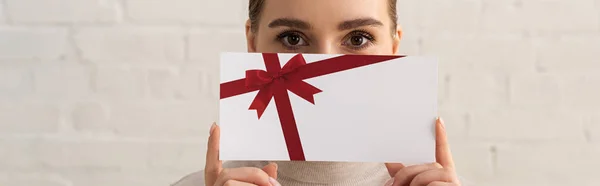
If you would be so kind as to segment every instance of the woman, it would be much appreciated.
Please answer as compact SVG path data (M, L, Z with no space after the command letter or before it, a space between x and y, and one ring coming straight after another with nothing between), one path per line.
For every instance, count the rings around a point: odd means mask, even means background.
M397 25L396 0L250 0L249 19L246 24L247 47L249 52L306 53L392 55L398 53L401 31ZM399 163L356 163L322 162L230 162L223 164L218 159L220 128L215 124L211 127L207 153L205 171L192 174L177 182L175 186L250 186L284 185L288 186L311 185L368 186L380 185L409 186L458 186L459 183L454 171L453 161L447 144L445 131L442 120L438 119L436 126L436 162L405 167Z

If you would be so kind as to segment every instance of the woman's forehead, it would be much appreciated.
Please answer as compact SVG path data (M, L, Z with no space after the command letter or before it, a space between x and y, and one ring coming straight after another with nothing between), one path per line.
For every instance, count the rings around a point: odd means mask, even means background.
M310 24L303 26L316 27L320 27L339 28L345 22L354 20L373 21L379 22L386 26L392 22L389 16L389 0L266 0L262 8L260 22L261 27L268 27L274 23L283 19L290 20L295 20Z

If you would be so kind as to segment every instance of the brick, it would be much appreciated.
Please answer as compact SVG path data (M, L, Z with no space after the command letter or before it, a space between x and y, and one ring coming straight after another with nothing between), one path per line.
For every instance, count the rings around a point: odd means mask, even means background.
M533 15L526 16L528 22L533 29L563 30L561 29L570 30L590 30L597 31L600 27L600 17L598 17L598 10L596 9L594 0L584 0L575 2L571 1L553 0L536 0L532 1L523 1L523 11Z
M479 26L479 17L481 13L481 1L475 0L459 0L455 1L435 0L422 0L417 3L419 25L423 28L429 30L473 31Z
M69 179L75 185L97 186L118 185L133 185L156 186L160 186L171 185L173 181L181 177L184 173L179 174L178 176L174 176L170 174L170 173L152 170L142 170L138 171L118 171L108 172L70 171L66 173L63 173L65 177Z
M60 123L60 111L58 107L50 105L19 103L9 104L0 103L0 134L9 134L32 133L34 134L39 133L52 133L58 131L59 121Z
M0 185L21 186L42 185L47 186L70 186L69 182L61 182L54 180L43 179L32 177L26 177L24 178L20 178L18 179L14 178L10 178L6 180L1 180L0 178Z
M467 111L461 110L449 105L444 106L446 107L440 107L438 110L439 115L444 121L446 130L449 140L464 140L466 136L467 132L467 128L470 117L470 115Z
M208 133L209 125L218 118L217 111L217 102L197 101L187 101L176 103L142 103L136 104L132 103L124 104L119 104L115 103L108 106L109 118L106 122L102 123L86 122L76 126L79 131L95 132L105 132L109 131L120 136L147 137L155 139L196 137L200 134L204 134ZM95 119L81 119L87 121L92 121Z
M484 185L489 186L508 186L506 185L515 186L558 186L569 185L574 183L574 181L568 181L560 180L556 179L551 181L546 180L542 181L534 179L512 178L511 178L504 176L496 176L500 178L495 178L487 180L484 182L480 182L483 183L487 183ZM594 186L598 184L596 183L578 183L577 185L590 186Z
M180 91L182 98L187 99L208 98L212 98L213 102L218 100L219 83L220 84L219 80L216 74L219 72L219 68L214 66L210 67L201 66L197 65L199 63L195 63L191 65L186 65L181 68L180 73L178 84L179 85L178 90Z
M481 17L482 28L487 31L490 30L515 31L522 31L527 30L527 21L523 18L525 13L522 7L522 0L507 0L505 1L483 1L483 11Z
M197 24L222 25L234 25L239 26L244 25L247 18L246 12L247 6L242 6L243 4L236 0L208 1L210 0L173 0L169 1L157 0L128 0L126 5L128 18L135 22L146 23L169 23L167 24L180 23L188 24L192 23Z
M527 141L550 141L573 142L584 142L583 117L577 113L569 112L566 110L539 109L479 109L473 113L473 121L469 128L469 135L478 139L502 141L506 140Z
M448 107L455 107L459 106L463 109L471 109L488 108L505 107L508 103L508 95L507 78L501 75L496 75L489 73L468 73L450 75L448 78L448 100L441 106Z
M190 49L189 58L192 60L199 61L212 66L218 66L220 59L220 52L247 52L246 38L244 33L242 29L239 29L239 31L229 31L207 30L198 30L196 29L191 32L189 39L189 51Z
M450 147L452 152L456 167L457 175L459 175L460 179L466 181L465 185L470 182L485 183L485 181L493 177L494 173L493 172L494 167L493 160L492 146L487 144L474 143L470 142L469 143L463 142L457 142L450 140L451 145Z
M220 67L216 66L210 66L206 67L203 67L200 72L201 72L203 80L202 85L203 91L202 92L210 98L216 103L218 103L220 94L220 75L219 71Z
M150 169L158 170L187 172L183 174L188 174L201 168L204 167L204 163L206 152L206 139L200 143L196 142L192 143L166 143L156 144L151 146L149 152L149 165ZM208 132L204 136L208 137Z
M65 29L43 28L31 28L9 27L0 28L0 43L4 43L0 47L0 59L58 59L63 58L67 55L68 51L67 33Z
M179 79L178 71L174 69L152 69L148 71L148 75L147 79L148 79L150 95L154 98L162 99L169 98L180 98L182 97L181 93L178 89L179 85Z
M1 150L0 156L3 161L0 162L1 167L10 168L14 170L21 170L25 171L30 170L50 171L76 169L103 170L120 170L143 169L147 167L148 155L148 144L143 142L108 141L75 140L77 141L39 139L37 140L6 140L0 141Z
M18 97L22 97L28 95L30 95L33 91L33 79L31 71L28 68L22 67L0 66L0 99L6 98L11 99Z
M535 71L535 57L534 46L531 41L519 35L503 34L471 34L431 33L423 33L420 54L439 57L440 63L439 69L441 73L458 73L462 74L466 71L490 72L497 73L531 72Z
M90 61L104 64L109 63L124 63L143 64L160 62L163 63L175 63L184 59L184 36L183 32L177 29L148 28L140 27L137 28L130 27L126 28L86 28L78 30L74 37L84 59Z
M600 148L596 145L580 144L545 143L541 144L503 145L498 147L497 158L497 178L500 179L510 180L513 184L521 180L529 180L526 182L532 182L536 185L596 185L600 180L597 176L596 167L600 166L600 160L596 157L600 157Z
M163 178L159 178L160 175L150 175L144 178L140 176L137 180L126 176L130 176L132 175L119 176L115 176L111 177L103 175L96 175L92 176L86 175L81 175L83 176L73 178L76 185L96 186L117 185L134 185L157 186L163 186L171 184L173 182L169 182L169 179Z
M573 74L563 75L561 79L561 92L564 96L563 100L565 108L569 108L574 110L587 111L593 111L597 110L600 103L600 97L597 96L600 95L600 88L597 87L600 83L600 75L594 74L584 74L577 73Z
M83 98L89 96L91 92L91 70L88 68L83 66L67 65L41 65L34 68L34 78L36 95L45 99L56 99L61 100L70 99L70 100Z
M557 108L561 106L563 97L561 94L561 75L537 74L527 73L529 74L517 74L510 76L510 102L512 106L522 108L530 108L534 107L540 109L553 108Z
M600 24L598 15L594 5L594 0L569 1L559 0L528 0L526 1L514 0L508 1L485 1L483 14L481 16L483 28L487 30L502 31L548 31L555 32L578 31L596 31L600 28Z
M98 97L100 97L111 100L117 100L135 98L139 99L144 97L146 94L145 86L146 88L145 72L140 69L135 69L124 67L119 68L117 67L99 67L94 74L94 90Z
M99 130L106 129L105 125L107 122L110 114L108 106L104 104L97 102L80 102L73 106L70 117L71 116L70 121L74 129L78 131L89 130ZM110 130L105 132L111 132Z
M43 185L46 186L70 186L71 184L69 181L57 175L50 174L50 173L46 174L40 173L8 173L4 178L0 175L0 185L21 186Z
M119 19L120 13L118 0L46 0L42 1L32 0L6 0L7 6L7 12L14 23L106 23L115 22Z
M219 82L214 83L209 81L209 71L210 67L202 67L192 64L185 65L178 69L167 68L159 69L152 69L148 71L148 76L149 90L152 98L159 99L170 99L193 100L199 100L197 99L205 100L213 97L211 90L215 88L211 86ZM218 71L218 69L214 69L214 71Z
M546 72L577 72L575 73L583 72L596 73L600 68L600 64L597 58L597 52L600 51L600 36L577 36L569 37L565 36L558 39L541 38L538 44L536 53L538 57L539 68Z

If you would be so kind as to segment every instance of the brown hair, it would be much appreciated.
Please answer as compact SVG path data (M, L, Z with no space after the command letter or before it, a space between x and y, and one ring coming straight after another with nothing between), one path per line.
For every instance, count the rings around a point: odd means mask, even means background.
M250 25L252 32L256 32L258 27L258 23L260 18L260 14L262 10L262 8L265 2L265 0L249 0L249 13ZM396 29L397 25L397 13L396 8L397 0L389 0L389 14L392 21L392 33L394 33Z

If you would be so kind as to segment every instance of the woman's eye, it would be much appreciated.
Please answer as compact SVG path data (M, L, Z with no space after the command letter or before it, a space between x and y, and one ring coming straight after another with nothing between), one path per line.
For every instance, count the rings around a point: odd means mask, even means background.
M289 34L283 35L280 37L281 42L287 47L291 47L306 46L307 44L303 37L301 35L293 33Z
M287 35L286 40L289 45L296 45L300 43L301 39L300 37L296 35L291 35L293 36L288 36Z
M365 48L369 46L375 41L373 37L369 34L365 32L359 31L355 31L350 34L344 39L343 44L343 45L352 49L357 50Z
M344 43L344 45L355 48L359 48L363 47L371 42L371 39L365 36L357 35L356 35L349 37Z
M359 47L367 43L368 39L364 38L366 37L360 36L352 36L349 41L352 46Z

